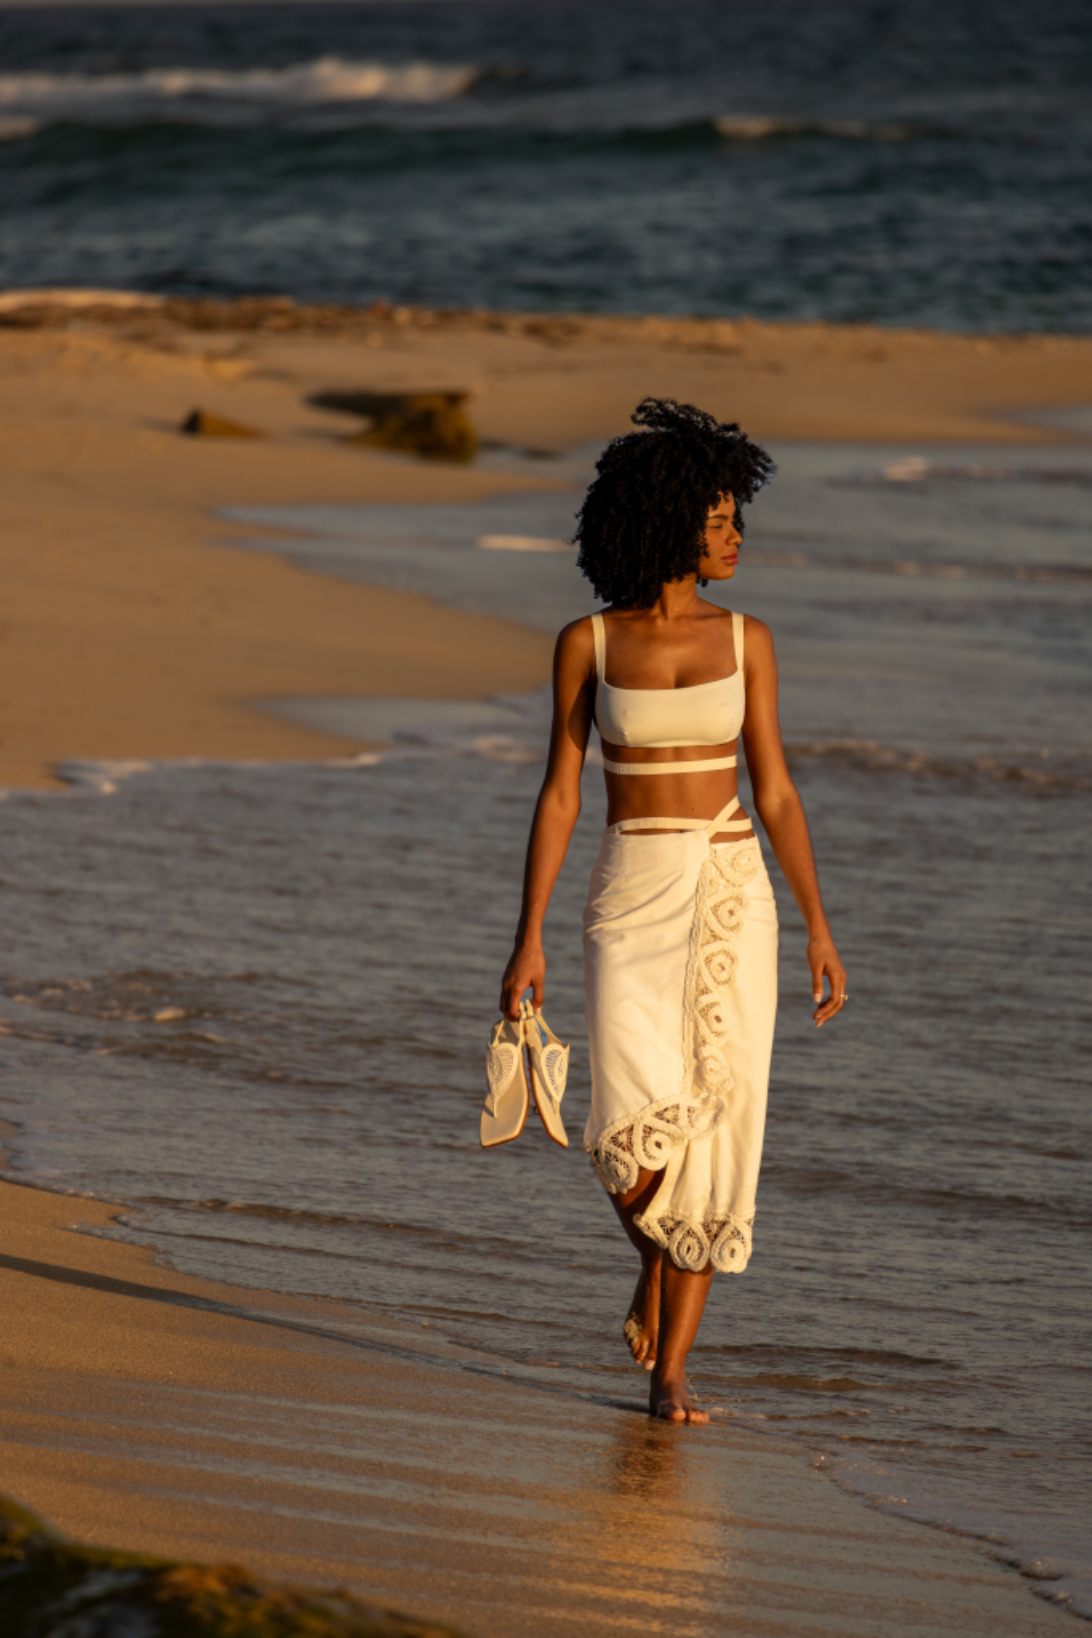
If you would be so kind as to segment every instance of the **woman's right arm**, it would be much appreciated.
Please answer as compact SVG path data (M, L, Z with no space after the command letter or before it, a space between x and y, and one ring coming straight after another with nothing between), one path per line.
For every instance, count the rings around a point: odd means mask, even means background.
M531 986L535 1010L542 1008L546 965L542 944L542 929L546 910L580 811L580 779L594 711L595 667L591 621L587 617L563 629L556 644L553 673L553 715L547 771L532 822L525 867L522 904L513 951L503 976L500 1004L503 1015L516 1019L523 992Z

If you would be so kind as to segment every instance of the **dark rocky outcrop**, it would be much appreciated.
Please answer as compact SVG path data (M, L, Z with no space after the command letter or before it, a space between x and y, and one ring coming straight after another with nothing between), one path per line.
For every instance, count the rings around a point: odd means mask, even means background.
M464 408L469 394L457 391L384 393L364 391L331 391L315 395L309 401L317 407L368 419L372 425L347 436L346 442L411 453L430 459L466 462L472 460L477 450L476 432Z
M203 1638L457 1638L451 1630L367 1605L348 1593L308 1590L260 1580L239 1567L185 1565L125 1552L86 1547L68 1541L26 1510L0 1498L0 1630L6 1638Z

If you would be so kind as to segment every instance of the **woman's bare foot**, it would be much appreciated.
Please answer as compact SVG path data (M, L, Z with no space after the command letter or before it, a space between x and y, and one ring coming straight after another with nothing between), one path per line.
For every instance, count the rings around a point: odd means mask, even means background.
M651 1371L655 1365L658 1339L660 1308L660 1260L658 1255L649 1267L643 1266L623 1329L623 1333L636 1362Z
M678 1377L654 1378L650 1386L650 1415L671 1421L703 1424L709 1421L708 1413L701 1409L689 1395L684 1375Z

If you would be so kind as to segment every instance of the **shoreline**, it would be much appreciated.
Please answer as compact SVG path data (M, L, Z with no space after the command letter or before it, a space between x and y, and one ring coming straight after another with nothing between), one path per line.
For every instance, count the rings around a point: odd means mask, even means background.
M118 1207L0 1180L0 1302L15 1321L3 1351L5 1492L78 1541L197 1563L243 1562L251 1573L348 1590L420 1618L488 1634L617 1634L638 1607L656 1627L687 1610L687 1631L707 1632L732 1621L764 1634L879 1632L940 1638L953 1632L1035 1638L1060 1630L1067 1612L1035 1599L1017 1574L992 1562L979 1546L886 1514L837 1488L798 1451L724 1421L690 1434L643 1415L639 1399L593 1398L506 1368L445 1338L338 1303L224 1286L173 1272L138 1247L103 1237ZM92 1231L71 1233L74 1217Z
M353 753L364 743L311 732L263 714L261 699L369 696L466 700L534 690L548 680L552 642L525 625L442 608L425 597L339 581L229 543L247 532L214 516L221 506L454 503L556 482L544 461L541 479L422 461L347 444L351 421L312 402L323 390L467 390L478 436L489 442L553 452L625 431L633 405L648 392L698 401L767 440L908 444L1081 442L1079 435L1018 417L1088 402L1092 337L966 337L861 326L466 313L404 308L306 309L281 300L162 302L106 292L89 303L63 291L26 296L0 295L0 514L6 541L6 640L0 662L0 787L56 790L59 763L178 758L278 761ZM195 406L265 433L256 439L184 437L178 428Z

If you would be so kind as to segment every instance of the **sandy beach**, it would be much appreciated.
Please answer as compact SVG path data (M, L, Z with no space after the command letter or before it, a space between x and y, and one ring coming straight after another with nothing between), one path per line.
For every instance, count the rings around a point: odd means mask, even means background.
M229 549L234 529L213 515L217 507L312 503L470 501L529 480L348 446L346 418L309 405L318 391L465 389L482 440L551 452L625 430L632 407L646 393L673 395L739 420L758 438L916 445L1035 442L1061 438L1033 420L1036 409L1086 402L1092 377L1092 342L1082 337L973 338L850 327L667 320L536 318L399 309L360 313L268 303L113 304L87 297L23 298L8 293L0 311L0 518L4 533L4 641L0 659L0 786L51 787L67 759L215 758L264 760L325 756L358 749L358 743L306 732L253 708L263 698L369 695L473 699L536 687L548 677L550 642L540 634L386 590L333 584L274 557ZM185 438L177 429L195 407L266 433L263 439Z
M107 1229L107 1206L4 1183L0 1185L0 1300L7 1322L0 1352L4 1490L81 1541L208 1563L236 1562L264 1575L343 1587L413 1615L489 1635L606 1635L624 1632L873 1635L1042 1637L1066 1629L1071 1617L1032 1598L1020 1579L965 1543L885 1515L846 1495L796 1452L723 1425L688 1431L648 1422L638 1402L595 1402L506 1375L494 1362L416 1329L380 1324L354 1308L214 1285L156 1267L149 1253L68 1229Z

